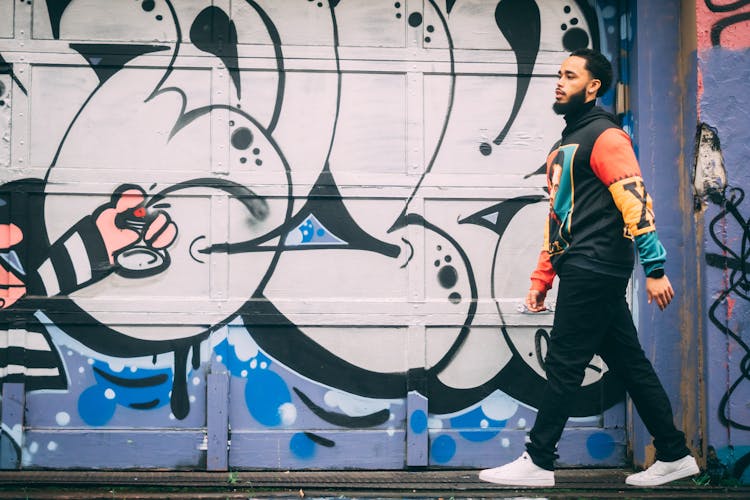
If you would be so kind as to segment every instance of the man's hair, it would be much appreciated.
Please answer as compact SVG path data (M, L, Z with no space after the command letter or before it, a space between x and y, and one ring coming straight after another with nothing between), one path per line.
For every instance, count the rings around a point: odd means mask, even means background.
M594 79L600 80L601 86L597 92L597 96L603 95L609 88L612 82L613 76L613 72L611 64L604 55L597 51L586 48L581 48L572 52L569 56L575 56L583 58L586 62L585 67L592 75Z

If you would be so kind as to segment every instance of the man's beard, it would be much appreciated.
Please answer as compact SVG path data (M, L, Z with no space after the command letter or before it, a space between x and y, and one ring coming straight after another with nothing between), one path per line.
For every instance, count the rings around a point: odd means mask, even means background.
M554 112L559 115L566 115L573 114L579 110L586 102L586 93L584 87L580 92L570 95L568 102L564 103L560 102L554 102L552 107Z

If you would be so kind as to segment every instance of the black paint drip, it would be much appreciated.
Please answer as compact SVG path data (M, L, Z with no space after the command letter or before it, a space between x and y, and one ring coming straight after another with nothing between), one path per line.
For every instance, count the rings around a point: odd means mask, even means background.
M50 22L54 39L59 39L60 32L59 34L61 19L63 14L71 2L73 0L46 0L47 8L50 20Z
M238 98L241 98L241 84L238 63L237 48L238 38L235 24L221 8L210 6L200 12L193 22L190 31L190 39L197 48L205 52L212 54L221 59L229 71L233 82L236 88Z
M173 415L178 419L182 420L189 414L189 402L187 390L187 359L189 346L182 345L174 351L174 357L173 380L170 405Z
M200 342L196 342L191 345L192 353L192 366L193 370L198 370L200 367Z
M516 118L527 93L532 73L539 50L541 34L541 22L539 8L534 0L501 0L495 10L495 20L499 29L510 45L516 57L518 70L518 75L516 81L516 92L511 114L502 130L493 142L497 146L503 141ZM491 146L485 143L480 146L480 152L487 157L491 152Z

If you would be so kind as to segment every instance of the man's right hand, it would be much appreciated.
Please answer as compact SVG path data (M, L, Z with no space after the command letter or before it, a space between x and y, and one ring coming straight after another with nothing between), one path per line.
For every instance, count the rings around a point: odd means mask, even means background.
M531 289L528 293L526 299L525 304L527 308L530 312L541 312L546 310L544 303L546 296L546 292L542 292L538 290Z

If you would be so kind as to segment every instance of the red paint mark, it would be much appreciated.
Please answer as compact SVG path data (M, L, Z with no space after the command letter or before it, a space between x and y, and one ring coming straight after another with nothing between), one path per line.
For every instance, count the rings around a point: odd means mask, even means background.
M731 319L734 307L736 303L736 300L730 297L726 297L727 307L727 319Z
M134 216L141 218L145 217L146 213L146 209L143 207L139 207L133 211Z
M728 0L696 0L697 41L699 50L710 49L714 45L712 39L712 30L718 33L720 46L727 49L738 50L750 47L750 4L741 5L743 2L735 2ZM715 10L719 10L723 7L730 9L723 12L713 12L708 5L713 5ZM737 8L730 8L733 3L738 4Z

